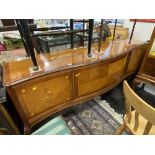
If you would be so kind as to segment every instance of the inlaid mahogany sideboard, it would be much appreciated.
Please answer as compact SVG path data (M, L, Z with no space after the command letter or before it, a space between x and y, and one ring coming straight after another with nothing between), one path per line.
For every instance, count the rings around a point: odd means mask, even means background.
M16 61L11 61L3 64L3 83L5 86L25 126L25 133L29 133L32 126L33 126L40 121L57 112L71 106L90 99L97 95L100 95L110 90L116 86L121 82L127 77L132 74L137 72L141 64L141 61L143 57L148 44L136 41L133 41L132 44L128 45L128 40L116 40L113 42L103 42L101 48L101 53L96 52L98 51L97 43L92 45L92 58L88 57L86 48L69 49L55 53L41 54L36 54L37 61L40 67L40 70L34 73L30 72L30 68L32 64L30 57L24 60Z

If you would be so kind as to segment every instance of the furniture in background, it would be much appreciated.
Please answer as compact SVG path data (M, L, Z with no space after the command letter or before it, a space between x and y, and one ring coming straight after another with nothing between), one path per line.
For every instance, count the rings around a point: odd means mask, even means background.
M105 41L101 46L101 50L105 52L101 53L98 53L98 44L92 44L93 49L92 52L93 58L88 57L87 50L86 48L82 48L72 49L65 50L59 53L48 54L40 54L36 55L37 62L40 68L39 71L32 73L28 70L32 66L31 58L19 61L14 61L3 63L3 83L5 86L9 95L11 98L25 126L25 134L30 133L30 129L37 123L51 115L59 111L71 106L90 99L97 95L100 95L110 90L115 87L126 78L131 75L138 72L138 70L145 51L147 47L147 43L138 42L134 42L134 44L128 44L128 40L121 40L117 41L114 41L110 43Z
M155 108L152 107L139 97L130 87L127 82L128 81L124 81L123 84L123 90L125 98L125 101L126 113L124 117L124 121L123 125L119 128L117 130L115 133L116 134L120 134L127 129L133 134L136 135L155 135ZM132 112L131 107L135 108L134 109Z
M121 26L117 26L116 28L115 37L118 38L119 37L121 39L127 39L129 34L128 30L129 32L129 29ZM110 30L111 34L113 34L114 28L114 26L109 25Z
M1 19L3 26L0 26L0 32L15 31L19 30L18 29L16 23L14 19ZM12 48L12 45L19 47L21 47L21 44L19 40L17 41L18 40L11 41L13 40L10 40L6 42L6 44L9 50L10 48L10 44ZM32 40L34 47L35 48L37 53L40 53L40 49L37 38L35 37L33 37ZM36 23L35 25L33 19L27 19L29 28L31 31L31 29L35 29L37 27Z
M39 36L38 39L39 44L41 52L43 53L47 53L51 51L57 51L55 50L59 48L59 51L63 45L67 50L67 47L70 48L70 36L68 35L63 36L65 35L61 36L51 37L43 36ZM79 36L75 36L73 37L74 41L74 45L76 43L77 45L80 41L80 37ZM52 48L54 49L51 49Z
M15 20L13 19L1 19L1 21L4 27L5 26L9 26L16 25ZM32 19L27 19L28 23L29 24L33 24L34 22L34 20Z
M20 35L16 34L8 33L4 34L3 35L3 39L4 37L3 41L5 45L6 50L10 50L19 48L23 48L23 43L21 38Z
M1 19L1 21L4 27L5 26L15 25L15 20L13 19Z
M147 49L141 65L138 74L137 74L135 79L133 81L133 85L132 83L133 90L137 84L140 83L146 84L147 83L151 83L149 84L155 85L155 26L151 37L151 38L149 42L148 49Z
M3 26L0 26L0 32L10 31L14 31L18 30L17 26L14 19L1 19ZM34 24L33 19L27 19L28 23L30 29L35 28L36 28L36 24Z

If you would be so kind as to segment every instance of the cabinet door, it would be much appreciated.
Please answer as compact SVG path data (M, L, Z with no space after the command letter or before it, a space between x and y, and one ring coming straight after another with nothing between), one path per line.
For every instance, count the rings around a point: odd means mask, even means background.
M36 78L14 87L16 95L17 98L19 102L18 103L24 112L24 116L25 114L27 118L30 118L43 112L53 107L58 106L71 100L72 98L72 78L71 73L64 73L62 74L53 75L37 78Z
M102 62L97 64L84 67L78 70L74 71L75 83L75 87L76 97L78 97L92 93L103 89L113 83L119 81L121 77L123 74L124 69L126 60L126 56L122 57L124 58L118 58L120 59L110 61L105 63Z
M105 87L107 83L108 73L108 64L99 63L99 64L92 65L85 67L82 68L75 71L74 70L75 83L75 87L76 97L77 97L89 94L93 92L101 89Z

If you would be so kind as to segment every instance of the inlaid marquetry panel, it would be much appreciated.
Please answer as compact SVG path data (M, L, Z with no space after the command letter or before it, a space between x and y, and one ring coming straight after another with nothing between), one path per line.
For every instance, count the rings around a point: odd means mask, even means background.
M34 79L22 85L17 86L13 89L15 89L18 100L22 103L23 109L24 109L27 116L28 117L32 117L43 112L48 109L57 105L59 105L62 103L70 101L72 98L72 93L71 95L72 89L72 84L70 81L72 77L71 78L71 73L64 73L66 74L62 74L55 76L49 76L44 78L38 79Z
M107 79L108 71L109 64L105 64L99 63L101 64L93 65L89 66L87 69L83 68L75 71L74 75L75 77L75 86L76 96L82 96L90 93L101 89L105 87L107 83Z

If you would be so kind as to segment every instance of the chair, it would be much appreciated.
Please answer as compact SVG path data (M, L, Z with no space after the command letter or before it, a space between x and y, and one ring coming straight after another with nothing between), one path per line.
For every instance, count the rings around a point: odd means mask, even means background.
M63 117L62 116L58 116L49 121L41 127L31 134L32 135L72 135L72 132L69 127L66 123Z
M123 125L119 128L117 130L114 134L120 134L127 129L128 130L133 134L136 135L155 135L155 108L154 108L149 105L136 94L130 87L127 82L128 81L124 81L123 84L123 90L125 98L125 103L126 113L124 117L124 121ZM131 105L134 109L135 110L131 110Z

